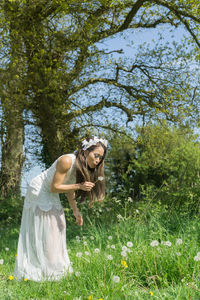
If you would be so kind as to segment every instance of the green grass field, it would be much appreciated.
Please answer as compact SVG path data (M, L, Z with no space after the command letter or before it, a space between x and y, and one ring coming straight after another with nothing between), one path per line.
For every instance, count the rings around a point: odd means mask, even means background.
M85 221L83 228L77 226L72 218L68 218L71 212L67 211L66 215L67 223L67 246L70 258L73 265L74 273L58 282L43 282L39 283L28 281L19 282L12 278L16 255L19 225L5 225L1 227L0 252L0 299L68 299L72 300L83 299L116 299L182 299L200 300L200 225L198 217L179 216L175 213L167 214L162 214L149 208L145 215L139 210L129 209L120 214L112 211L106 213L103 209L99 209L98 218L93 215L90 210L82 210Z

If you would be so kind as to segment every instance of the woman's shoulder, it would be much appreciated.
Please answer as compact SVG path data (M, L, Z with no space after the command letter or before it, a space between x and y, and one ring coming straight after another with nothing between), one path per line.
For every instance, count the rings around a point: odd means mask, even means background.
M65 154L61 156L57 159L57 166L56 166L59 171L64 173L70 169L73 163L75 158L74 155L75 154Z

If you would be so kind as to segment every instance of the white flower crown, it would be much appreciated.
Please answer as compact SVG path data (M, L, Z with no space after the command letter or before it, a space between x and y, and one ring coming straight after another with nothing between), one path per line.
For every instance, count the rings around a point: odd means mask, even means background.
M108 143L106 139L102 139L102 138L99 139L98 137L94 136L94 138L89 140L88 142L86 139L82 141L82 150L84 150L84 151L90 147L97 144L98 142L102 142L100 143L104 144L104 145L106 148Z

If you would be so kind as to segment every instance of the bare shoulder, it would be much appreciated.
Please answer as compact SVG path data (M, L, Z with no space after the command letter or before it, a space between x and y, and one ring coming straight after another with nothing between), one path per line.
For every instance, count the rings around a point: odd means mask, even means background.
M59 171L61 173L66 173L70 168L72 164L72 158L70 156L66 155L63 155L58 159L56 167L57 171Z

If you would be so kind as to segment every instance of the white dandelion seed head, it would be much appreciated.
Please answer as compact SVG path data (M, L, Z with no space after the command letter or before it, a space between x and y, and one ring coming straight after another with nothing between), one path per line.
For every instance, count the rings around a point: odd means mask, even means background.
M129 248L133 247L133 244L130 240L128 243L127 241L127 245Z
M112 236L108 236L108 239L111 240L112 240Z
M9 247L8 249L6 246L5 251L9 251Z
M171 247L172 243L169 241L165 241L163 244L169 247Z
M82 243L86 246L87 245L87 241L85 241Z
M128 248L126 246L122 246L122 251L127 251Z
M81 257L82 256L82 252L77 252L76 255L76 257Z
M122 255L120 256L127 257L127 252L126 251L122 251L121 254Z
M104 177L100 176L98 178L99 181L103 181L104 179Z
M178 238L176 241L176 245L181 245L183 243L182 239Z
M113 277L113 281L116 283L120 282L120 277L115 275Z
M115 245L111 245L110 248L115 249L116 249L116 246Z
M89 239L94 240L94 237L92 236L89 237L91 238Z
M98 254L99 252L100 254L100 249L99 248L95 248L94 251L94 253Z
M200 256L195 256L194 259L196 261L200 261Z
M159 242L156 240L154 240L149 244L153 247L155 247L159 245Z
M76 240L80 240L80 236L76 236Z
M4 259L0 259L0 265L3 265L4 263Z
M87 251L85 251L85 255L90 256L90 253Z
M107 259L109 260L113 260L113 256L111 255L107 255Z

